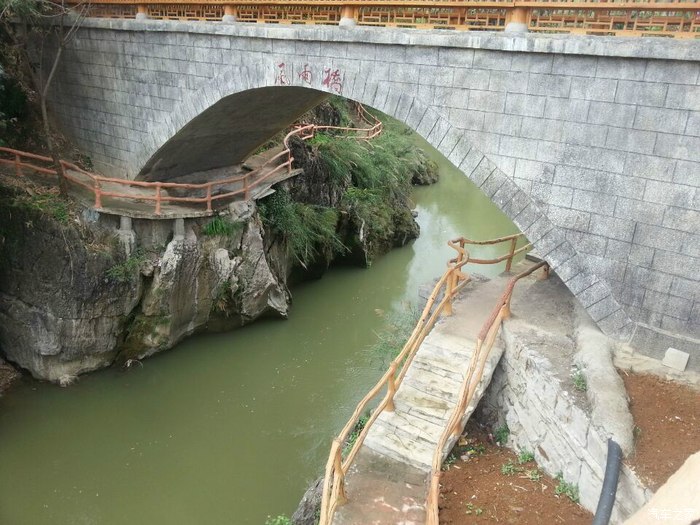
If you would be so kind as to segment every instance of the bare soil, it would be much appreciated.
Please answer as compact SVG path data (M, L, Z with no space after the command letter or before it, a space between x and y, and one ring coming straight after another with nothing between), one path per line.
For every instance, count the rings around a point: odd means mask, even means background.
M20 376L19 372L10 365L0 358L0 395L10 387L14 381L16 381Z
M654 490L658 489L683 463L692 454L700 450L700 392L687 386L664 380L652 375L631 374L620 370L630 400L630 408L635 424L635 451L628 461L630 466L647 486Z
M464 525L474 523L529 524L534 525L563 523L574 525L591 523L592 514L565 495L555 493L558 482L540 471L533 461L519 462L518 456L510 450L495 443L493 435L472 420L468 424L465 438L460 441L453 451L454 464L449 458L446 463L452 463L441 475L440 524Z

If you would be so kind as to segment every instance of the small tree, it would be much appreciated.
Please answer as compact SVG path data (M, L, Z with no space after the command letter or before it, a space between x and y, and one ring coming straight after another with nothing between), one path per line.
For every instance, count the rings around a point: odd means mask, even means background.
M47 102L50 88L64 51L75 35L86 13L86 4L78 4L69 9L64 0L57 1L43 0L0 0L0 28L9 42L11 54L14 60L14 74L28 80L32 87L40 107L43 126L43 134L47 149L54 162L59 179L59 187L61 195L67 195L67 184L52 135L50 122L48 117ZM45 49L51 40L54 44L54 56L48 56ZM25 89L30 89L24 82Z

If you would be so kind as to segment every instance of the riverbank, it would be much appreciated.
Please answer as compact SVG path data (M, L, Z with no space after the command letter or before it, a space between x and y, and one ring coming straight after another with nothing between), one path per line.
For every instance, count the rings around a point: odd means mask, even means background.
M272 194L258 201L235 203L214 217L174 221L139 219L121 221L119 217L95 213L59 196L55 190L28 176L20 181L9 175L0 191L0 315L0 347L6 358L39 378L70 385L78 375L110 365L130 364L175 346L180 340L198 332L230 330L268 316L287 318L292 298L287 283L320 276L336 262L367 265L388 251L417 237L419 230L412 215L408 194L414 174L424 172L428 178L433 167L422 154L399 157L409 147L403 125L387 124L376 145L329 132L295 148L299 154L294 167L304 170L304 175L278 185ZM347 101L335 99L310 113L309 119L326 119L347 126L359 126ZM363 162L341 163L337 151L349 149ZM328 187L334 188L333 198L328 199Z

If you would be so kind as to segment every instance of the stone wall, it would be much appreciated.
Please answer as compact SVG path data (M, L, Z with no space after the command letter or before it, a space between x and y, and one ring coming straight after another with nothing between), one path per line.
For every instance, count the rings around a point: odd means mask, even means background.
M531 451L540 467L551 476L561 473L566 482L575 484L579 487L581 505L595 513L601 491L606 466L608 433L593 421L583 405L586 400L576 399L576 394L567 387L554 371L555 366L526 335L511 333L506 322L502 331L506 349L480 408L492 417L495 415L510 428L509 445L520 451ZM620 523L637 511L653 494L639 482L633 471L623 464L620 474L615 505L610 523Z
M700 369L700 280L700 42L572 36L452 33L391 29L262 26L150 21L88 20L78 33L59 71L53 105L55 117L105 172L136 175L147 162L156 163L162 146L196 117L222 99L247 90L286 84L342 94L381 110L407 123L474 181L526 234L604 331L659 356L669 344L693 353L689 366ZM202 127L190 132L206 136L208 119L198 119ZM337 71L339 83L331 82L330 73Z

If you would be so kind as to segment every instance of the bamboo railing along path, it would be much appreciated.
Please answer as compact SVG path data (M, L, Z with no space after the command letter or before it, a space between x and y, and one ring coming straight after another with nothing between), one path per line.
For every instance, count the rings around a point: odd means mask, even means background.
M510 271L515 256L529 249L531 244L515 249L522 233L487 241L473 241L462 238L447 243L458 253L448 264L448 269L438 281L407 343L377 383L358 404L348 422L334 440L326 467L320 518L320 525L352 523L362 511L371 516L393 505L383 500L378 507L373 501L387 493L388 478L396 478L397 465L403 464L422 472L422 501L411 503L393 501L394 508L421 506L421 517L428 519L437 512L437 497L432 494L432 483L438 482L441 462L466 422L464 415L472 410L489 381L499 357L491 354L501 321L508 316L511 297L516 281L547 265L541 262L509 281L499 278L476 286L460 304L459 311L453 312L453 302L456 296L472 279L463 269L466 264L495 264L505 261ZM491 259L471 258L466 247L471 244L485 245L509 243L509 251L504 255ZM382 393L381 399L354 443L344 455L343 446L361 416ZM485 301L497 305L483 324L475 313L482 309ZM383 478L375 473L361 473L373 464L390 473ZM417 520L415 512L409 517L401 515L400 519ZM397 487L410 487L414 482L402 482ZM431 492L426 502L426 488L430 481ZM470 312L462 304L470 300ZM375 488L383 494L367 494ZM436 326L441 317L447 318Z
M249 200L274 183L294 175L292 164L294 160L289 145L290 139L295 136L305 141L313 138L317 132L332 131L341 133L340 137L368 140L380 134L383 127L382 122L377 119L361 105L357 104L358 117L369 127L345 127L309 124L297 126L284 137L282 150L270 158L258 168L241 175L194 184L165 182L149 182L102 176L83 169L68 161L60 160L60 172L75 192L81 190L89 195L95 209L103 212L130 216L129 210L136 210L136 216L144 218L172 218L175 214L164 212L164 205L178 205L176 217L188 217L212 215L217 207L235 200ZM16 176L20 179L26 171L58 178L58 171L52 158L0 146L0 163L12 167ZM105 203L105 199L111 199L112 208ZM169 196L168 190L178 194Z
M141 0L99 0L88 5L87 13L89 17L134 19L138 16L158 20L220 21L227 16L241 23L338 25L342 19L354 19L359 26L368 26L476 31L503 31L509 22L523 23L530 32L639 37L655 36L659 37L700 38L700 11L695 0L402 0L295 0L283 3L277 0L239 0L235 2L164 0L145 2ZM81 5L77 0L68 4Z

